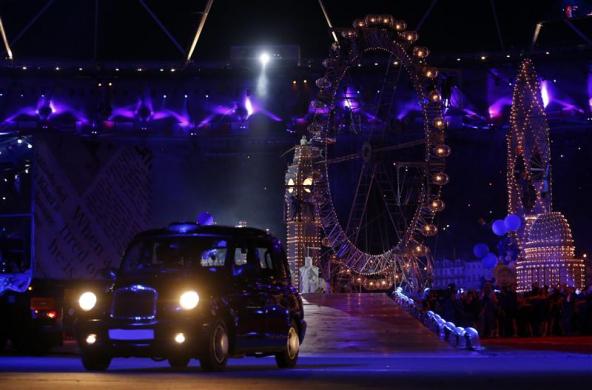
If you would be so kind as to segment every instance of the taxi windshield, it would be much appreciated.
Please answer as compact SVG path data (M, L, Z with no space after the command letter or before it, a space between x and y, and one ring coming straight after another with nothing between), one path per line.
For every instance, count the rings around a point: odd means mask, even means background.
M125 253L120 272L125 273L148 271L156 271L182 269L208 269L213 270L225 267L227 254L227 240L222 237L180 236L159 237L149 238L133 242Z

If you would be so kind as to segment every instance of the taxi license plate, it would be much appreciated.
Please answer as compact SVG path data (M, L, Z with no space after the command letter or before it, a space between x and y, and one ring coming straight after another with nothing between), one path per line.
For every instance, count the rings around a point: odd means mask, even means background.
M109 338L112 340L127 340L125 341L134 340L154 340L154 329L109 329Z

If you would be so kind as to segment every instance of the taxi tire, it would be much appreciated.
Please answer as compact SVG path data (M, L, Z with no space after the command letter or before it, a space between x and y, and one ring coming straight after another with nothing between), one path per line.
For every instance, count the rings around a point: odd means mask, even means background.
M110 355L103 351L99 350L81 350L81 358L82 364L87 371L103 371L107 370L111 362L112 358Z
M169 364L171 368L176 369L182 369L187 368L189 364L190 358L185 356L172 356L174 357L170 357L167 359Z
M293 321L288 331L288 335L286 343L286 346L283 351L275 354L275 358L278 368L294 368L297 364L300 347L300 344L298 328L295 322Z
M228 329L224 321L218 319L209 330L206 339L206 344L199 358L201 369L205 371L220 371L224 370L227 364L229 353L229 336Z

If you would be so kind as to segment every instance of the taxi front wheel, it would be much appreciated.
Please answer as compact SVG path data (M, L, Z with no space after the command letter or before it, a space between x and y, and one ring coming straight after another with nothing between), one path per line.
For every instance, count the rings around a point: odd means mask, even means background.
M168 358L168 362L171 368L176 369L181 369L185 368L189 365L190 359L189 357L183 356L172 356Z
M107 370L110 364L112 359L110 355L103 351L99 349L95 350L81 350L81 357L82 363L85 369L89 371L103 371Z
M282 352L276 354L275 357L278 368L295 368L298 358L300 346L300 341L296 324L293 321L288 331L288 335L285 348Z
M225 369L227 363L229 352L229 338L226 325L222 320L218 320L210 329L208 333L207 342L205 348L200 357L200 366L205 371L220 371Z

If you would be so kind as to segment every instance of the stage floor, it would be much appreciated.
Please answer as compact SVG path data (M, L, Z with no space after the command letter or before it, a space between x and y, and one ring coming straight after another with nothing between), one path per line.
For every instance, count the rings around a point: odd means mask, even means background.
M308 324L308 331L302 349L302 354L348 354L363 353L380 354L451 351L453 349L442 341L414 318L399 307L385 294L307 294L302 297L305 304L305 318Z
M75 353L75 346L69 343L67 348L50 356L39 357L0 355L0 389L102 389L107 387L111 390L138 388L143 389L275 389L282 388L331 389L374 388L476 389L525 388L552 389L572 387L579 388L592 380L592 354L563 351L536 351L498 346L479 352L459 351L448 346L382 294L366 295L349 294L345 295L307 295L305 309L309 327L297 368L288 370L277 369L273 358L230 359L226 373L202 373L196 361L192 361L187 369L173 370L164 362L155 362L148 359L114 359L108 373L86 373Z

